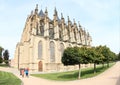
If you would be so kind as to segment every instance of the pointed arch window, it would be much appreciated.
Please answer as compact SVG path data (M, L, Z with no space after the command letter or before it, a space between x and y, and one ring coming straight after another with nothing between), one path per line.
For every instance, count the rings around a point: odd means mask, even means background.
M63 40L63 35L62 28L60 26L59 33L59 39L62 40Z
M50 26L49 31L49 35L50 39L54 39L54 31L53 24L50 23L49 28Z
M55 45L53 41L51 41L50 44L50 62L55 62Z
M60 43L60 48L61 58L62 56L64 51L64 47L65 48L63 43Z
M42 57L42 42L41 40L38 44L38 59L41 59Z
M40 36L44 36L44 21L42 20L40 20Z

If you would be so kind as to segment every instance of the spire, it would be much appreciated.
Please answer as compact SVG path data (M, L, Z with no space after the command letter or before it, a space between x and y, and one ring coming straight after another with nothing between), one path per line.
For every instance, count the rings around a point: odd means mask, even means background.
M63 14L61 12L61 19L63 19Z
M78 20L78 26L81 28L80 22Z
M57 14L57 11L55 6L54 13L54 20L58 20L56 21L60 22L60 20Z
M67 16L68 20L68 26L69 30L71 30L71 26L72 24L70 20L69 16Z
M36 14L38 14L38 4L36 4L35 13Z
M71 25L71 22L69 16L68 17L68 25Z
M87 29L86 31L87 37L91 36L90 35Z
M82 25L81 27L79 20L78 22L79 30L83 31L82 29Z
M31 12L31 15L33 15L33 9Z
M55 6L54 13L54 15L57 16L57 11Z
M64 23L64 18L62 12L61 15L61 22Z
M68 18L68 24L69 26L73 24L71 22L69 17L69 15Z
M86 31L84 27L84 33L86 36Z
M47 6L45 10L45 15L48 16Z
M87 32L87 36L90 37L90 35L88 31Z
M73 20L75 24L75 19L73 19Z
M70 22L69 15L68 17L68 22Z
M75 28L77 27L75 19L73 19L74 24L73 24Z
M73 19L74 25L76 25L76 23L75 19Z

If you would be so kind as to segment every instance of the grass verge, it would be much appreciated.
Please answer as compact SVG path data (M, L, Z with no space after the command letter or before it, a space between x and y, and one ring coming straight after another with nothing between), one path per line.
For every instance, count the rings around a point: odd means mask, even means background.
M10 67L6 64L0 64L0 67Z
M21 80L11 73L7 72L0 71L0 85L21 85Z
M42 78L51 80L62 81L66 81L77 80L78 78L78 70L74 71L72 71L64 72L54 73L40 74L30 74L33 76ZM103 72L108 69L106 66L106 64L104 68L103 69L102 65L98 65L96 71L96 72L94 75L93 68L88 68L82 69L81 74L81 79L93 77ZM115 64L116 63L110 63L110 67L109 68Z

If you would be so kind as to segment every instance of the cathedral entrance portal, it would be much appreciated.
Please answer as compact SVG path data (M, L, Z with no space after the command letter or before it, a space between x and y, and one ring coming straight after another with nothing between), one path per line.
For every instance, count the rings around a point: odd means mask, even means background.
M38 71L43 71L43 66L42 61L39 61L38 66Z

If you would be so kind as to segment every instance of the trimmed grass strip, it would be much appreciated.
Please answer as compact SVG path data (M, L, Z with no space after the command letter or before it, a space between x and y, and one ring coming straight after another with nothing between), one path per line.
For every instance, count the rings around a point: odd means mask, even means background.
M78 78L78 70L74 71L72 71L64 72L54 73L40 74L30 74L33 76L42 78L51 80L62 81L66 81L77 80ZM81 79L83 79L93 77L103 72L108 69L106 66L107 66L106 64L104 68L103 69L102 65L98 65L96 69L96 73L94 75L93 68L88 68L82 69L81 74ZM110 63L110 67L109 68L114 65L116 63Z
M21 85L21 80L11 73L7 72L0 71L0 85Z

